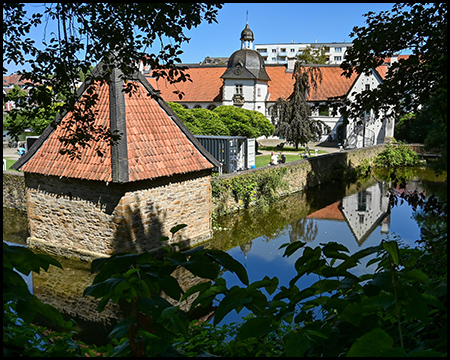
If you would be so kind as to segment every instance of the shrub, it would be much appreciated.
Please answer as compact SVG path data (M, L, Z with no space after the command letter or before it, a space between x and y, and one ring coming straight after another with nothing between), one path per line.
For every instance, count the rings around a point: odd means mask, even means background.
M417 165L418 161L418 155L404 143L392 144L388 143L386 147L374 160L374 166L379 167L392 167L409 166L413 166Z

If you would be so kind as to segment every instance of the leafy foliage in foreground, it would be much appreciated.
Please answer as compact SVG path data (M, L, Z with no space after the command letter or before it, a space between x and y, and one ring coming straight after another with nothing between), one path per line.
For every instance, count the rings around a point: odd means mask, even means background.
M118 254L106 259L94 260L91 271L98 272L93 284L85 290L85 295L100 298L99 312L110 300L121 305L127 316L111 333L111 343L99 351L108 356L160 356L164 355L203 356L209 355L232 356L445 356L447 352L447 272L446 243L446 204L439 203L436 198L425 199L403 193L400 201L407 201L443 222L428 228L420 248L399 248L397 241L383 241L380 245L363 249L351 255L346 247L337 243L321 244L313 248L300 241L282 245L286 257L298 256L294 264L297 274L286 286L280 286L277 277L262 279L249 284L246 268L223 251L198 248L186 251L175 252L167 248L165 257L157 258L148 253L136 254ZM49 264L58 265L52 258L32 254L28 249L4 245L4 354L14 356L19 354L48 355L47 350L30 352L30 343L36 344L36 338L41 335L30 322L33 318L32 313L37 311L58 322L60 315L46 306L33 308L36 301L13 268L22 273L48 268ZM205 280L183 292L174 276L173 271L180 266ZM240 312L244 307L251 312L243 323L218 326L223 318L232 311ZM213 324L191 323L198 308L208 308L215 305ZM243 285L229 288L220 273L227 269L237 275ZM65 356L79 356L82 352L72 350L82 348L67 337L63 337L67 343ZM306 275L315 279L311 286L301 289L295 284ZM376 269L359 276L355 275L356 266L363 263ZM187 311L182 310L180 304L191 298L196 294ZM17 313L5 311L8 306L14 307ZM168 298L181 303L174 305ZM174 234L182 225L172 229ZM63 352L63 347L58 345L57 349ZM89 356L98 354L90 350Z

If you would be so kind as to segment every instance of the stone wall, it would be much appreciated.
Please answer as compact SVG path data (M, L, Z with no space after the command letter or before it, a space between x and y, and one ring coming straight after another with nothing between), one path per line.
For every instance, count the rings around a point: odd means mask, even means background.
M222 175L214 179L213 182L223 182L229 179L240 177L245 177L257 172L280 172L280 169L286 169L281 180L284 186L280 187L278 191L278 197L282 197L289 194L292 194L307 188L312 187L337 179L345 169L354 169L364 161L368 160L371 161L384 149L384 145L375 145L377 146L368 147L361 149L348 150L290 162L272 167L259 168L235 173ZM213 202L216 215L223 215L237 211L247 206L240 200L235 198L230 188L227 193L223 193L218 197L213 197ZM255 202L248 205L253 206Z
M209 239L212 233L211 220L211 178L209 173L200 173L194 176L182 176L156 181L147 181L123 184L107 183L54 177L27 173L25 177L27 211L30 235L27 246L43 249L48 252L63 256L75 256L89 260L94 257L110 255L117 252L154 250L164 244L170 244L181 241L185 247ZM182 222L188 225L173 237L169 229ZM158 241L161 236L166 236L170 239L163 243Z
M3 171L3 206L9 208L26 211L25 190L25 186L24 175L22 172L8 171Z

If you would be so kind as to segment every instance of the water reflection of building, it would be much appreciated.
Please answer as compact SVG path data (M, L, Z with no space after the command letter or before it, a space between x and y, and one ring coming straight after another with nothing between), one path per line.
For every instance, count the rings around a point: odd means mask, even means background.
M389 225L389 217L390 211L388 195L386 191L383 183L378 183L356 194L345 197L340 203L339 207L353 234L360 246L381 223L381 233L388 233Z
M341 200L332 204L307 216L310 219L321 219L342 221L346 221L358 244L362 245L365 241L376 228L381 224L381 233L388 233L390 222L390 211L388 193L383 183L378 183L366 189L354 194L345 197Z

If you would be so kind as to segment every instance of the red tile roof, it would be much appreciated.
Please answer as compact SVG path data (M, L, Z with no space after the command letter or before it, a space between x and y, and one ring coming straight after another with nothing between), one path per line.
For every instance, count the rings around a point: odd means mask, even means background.
M340 201L331 204L308 215L307 218L310 219L335 220L340 221L345 221L345 219L340 209L339 208Z
M96 113L94 126L103 125L107 132L111 130L113 118L120 122L121 116L113 114L111 109L118 113L123 110L125 115L125 134L118 143L119 155L114 158L110 144L107 140L100 143L89 142L89 146L80 150L79 157L72 160L66 155L62 155L58 152L65 147L59 140L65 133L64 126L74 117L71 112L64 115L56 128L47 128L29 152L14 165L17 169L21 168L24 172L108 182L112 181L123 182L151 179L211 169L219 164L200 144L181 121L160 97L154 98L148 95L154 91L142 75L136 75L136 92L130 96L123 93L123 80L118 93L110 97L113 87L105 83L97 83L95 90L98 95L98 101L94 109ZM122 181L115 179L114 166L124 166ZM101 158L96 151L97 146L105 153ZM111 98L116 99L117 104L111 105ZM125 110L116 107L124 106Z
M129 174L131 181L147 179L209 169L213 167L205 157L201 155L175 123L170 119L165 111L159 106L155 100L150 98L143 86L140 83L136 93L131 97L126 96L126 113L128 148Z
M319 66L322 76L322 81L318 84L317 89L311 88L308 95L308 101L324 101L331 97L342 96L347 94L357 76L354 73L349 79L341 75L343 71L339 66ZM267 66L266 69L271 79L269 82L269 90L270 96L269 101L276 101L279 97L283 97L286 99L291 95L295 81L291 73L287 73L285 66Z
M98 156L95 150L97 144L91 143L91 147L87 147L83 149L79 159L70 160L69 156L60 154L59 150L63 149L63 144L58 140L67 134L68 130L65 125L73 119L73 113L68 113L63 119L59 126L54 130L34 155L20 170L27 172L66 177L105 181L112 181L111 170L111 161L110 150L106 143L100 145L100 149L106 154L102 157ZM108 132L110 130L109 119L110 112L109 103L109 85L103 84L96 89L99 95L99 101L94 110L97 114L94 125L105 125Z
M178 102L222 102L222 93L223 79L220 78L228 67L206 67L193 67L185 70L185 74L189 75L192 82L190 81L181 82L174 84L170 84L164 79L156 79L149 77L146 78L154 88L161 91L161 95L165 101ZM178 90L185 93L181 100L174 92L174 91Z
M17 74L12 74L5 76L4 74L3 77L3 86L12 86L15 84L17 84L19 86L24 85L29 83L29 80L19 80L21 79L21 75Z
M219 67L195 67L185 70L185 73L190 75L192 82L188 81L174 84L170 84L165 80L161 79L147 78L154 88L161 91L161 96L167 101L177 102L181 103L186 102L222 102L223 80L220 78L227 68L221 66ZM339 66L322 66L320 69L322 73L322 83L318 85L317 91L312 89L307 100L314 101L327 100L328 97L332 97L346 95L356 78L354 73L350 79L340 75L344 72ZM270 78L268 82L270 96L269 100L274 102L280 97L288 98L292 93L294 80L291 73L286 72L286 66L282 65L275 66L266 66L266 70ZM178 90L184 92L184 97L180 100L177 94L173 92Z

